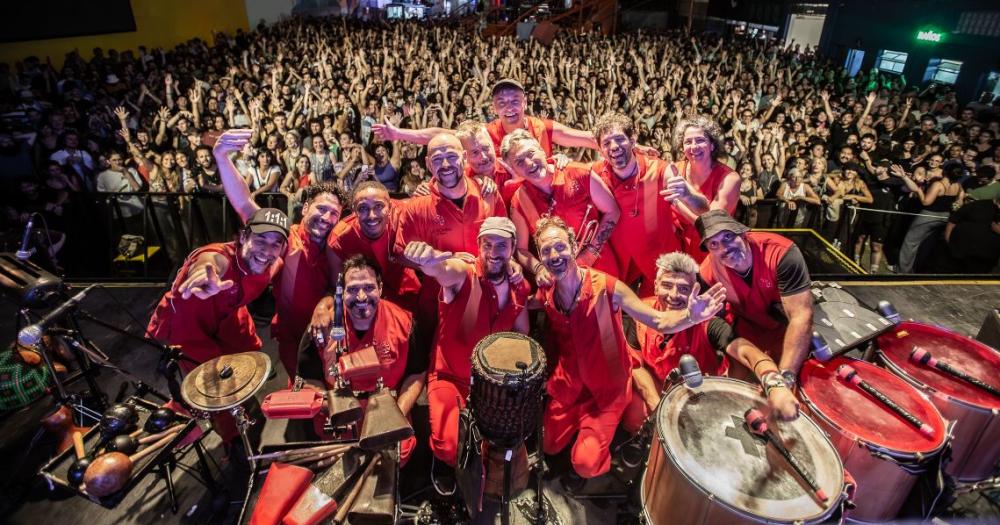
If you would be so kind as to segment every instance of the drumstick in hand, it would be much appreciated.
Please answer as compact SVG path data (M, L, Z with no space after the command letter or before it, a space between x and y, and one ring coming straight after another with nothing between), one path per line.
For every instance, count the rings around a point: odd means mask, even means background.
M814 479L788 450L784 445L768 428L766 419L759 410L751 408L745 412L745 419L748 429L754 434L762 437L773 445L786 460L797 474L808 484L816 497L822 502L826 502L828 498L823 490L818 485Z

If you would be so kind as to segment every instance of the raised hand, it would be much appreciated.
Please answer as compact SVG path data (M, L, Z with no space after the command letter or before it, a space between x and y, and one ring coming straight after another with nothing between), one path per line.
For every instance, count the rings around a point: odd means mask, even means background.
M452 252L443 252L435 249L427 243L419 241L411 241L405 248L403 253L404 257L418 266L423 267L438 264L452 257Z
M209 263L196 267L190 271L186 280L178 286L177 290L183 299L188 299L193 295L199 299L207 299L221 292L230 288L234 285L234 281L230 280L223 280L219 277L218 272L214 264Z
M169 120L170 116L170 110L165 106L161 106L157 113L157 116L160 121L165 123Z
M726 295L726 289L721 283L717 283L711 287L703 294L699 294L700 290L700 283L695 283L688 299L687 309L689 318L694 324L699 324L712 318L721 310L725 303Z
M390 141L397 140L398 133L398 129L391 121L389 117L383 117L383 123L376 123L372 125L372 131L375 137L380 140L388 140Z
M129 114L123 106L119 106L114 109L115 115L124 127L127 120L129 116Z
M667 179L664 190L660 191L660 195L668 202L673 203L686 197L691 194L691 190L687 180L680 176L672 176Z
M251 138L253 131L249 129L229 129L221 135L213 148L213 153L218 156L225 156L230 153L241 151Z

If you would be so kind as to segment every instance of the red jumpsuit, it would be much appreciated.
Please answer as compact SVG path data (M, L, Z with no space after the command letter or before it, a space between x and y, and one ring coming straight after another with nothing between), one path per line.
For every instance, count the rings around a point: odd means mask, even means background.
M747 236L752 255L752 286L747 285L741 276L732 270L714 262L714 257L707 257L701 264L701 274L708 287L718 282L717 272L725 270L728 283L724 283L737 296L737 301L729 301L735 334L750 341L773 358L779 358L782 352L786 324L771 315L772 310L776 304L781 304L781 298L778 286L777 271L778 264L787 252L794 244L788 239L778 234L759 232L747 232Z
M662 254L681 250L680 230L677 226L677 218L672 206L658 193L664 189L666 162L637 153L638 173L625 181L616 176L605 160L594 163L593 170L610 188L621 211L620 219L608 243L615 258L618 272L617 277L630 286L641 277L640 295L649 295L653 293L656 276L655 260ZM642 182L643 177L655 173L657 178Z
M544 451L548 454L556 454L568 445L575 433L580 432L572 449L571 461L575 471L582 477L589 478L608 472L610 468L610 443L632 395L631 371L633 364L632 357L626 345L620 312L616 311L613 302L615 278L596 270L583 268L584 274L577 304L567 316L555 306L555 286L541 292L549 325L546 348L556 355L555 367L547 384L547 391L550 398L544 417Z
M639 322L635 322L636 334L640 346L639 351L643 365L657 381L658 385L662 387L671 371L678 366L681 356L688 353L695 358L702 373L715 376L725 376L728 371L728 361L724 358L720 361L708 336L708 322L702 323L669 336L658 332ZM640 395L635 395L623 419L623 426L630 432L637 431L649 415L645 402ZM664 310L657 297L648 297L643 299L644 303L659 311Z
M284 258L284 263L274 279L275 314L271 323L271 336L278 341L279 357L291 380L295 376L298 359L297 355L301 337L310 323L313 311L316 305L328 291L329 284L323 244L314 242L300 223L291 226L288 239L289 247Z
M236 242L209 244L194 251L185 261L168 292L163 295L156 307L146 329L147 336L172 345L179 345L183 354L201 364L222 355L261 350L262 343L256 332L254 323L246 306L263 293L280 266L280 260L270 266L270 271L260 274L251 274L242 268ZM193 295L184 300L177 291L178 286L185 281L191 264L202 254L207 252L222 253L230 262L229 267L220 279L233 281L235 285L207 299L200 299ZM214 427L224 441L229 442L238 435L234 421L227 413L213 418ZM197 366L182 359L179 364L185 372L189 372Z
M345 312L344 324L347 328L347 353L351 353L372 347L376 350L381 366L381 376L384 386L398 392L406 375L407 361L410 355L410 334L413 329L412 314L388 300L382 298L377 305L372 327L364 333L363 337L358 338L356 331L350 328L351 324ZM377 378L352 381L351 388L357 392L375 392L377 384ZM405 464L416 443L416 439L412 436L401 443L401 461ZM332 351L328 353L319 350L324 373L337 358L336 354ZM322 415L316 428L318 434L327 415ZM364 409L367 403L367 398L359 401ZM332 388L332 377L327 377L326 382Z
M439 302L439 322L432 351L427 390L431 426L430 447L435 456L448 465L455 466L457 458L459 409L464 407L469 392L471 373L471 357L476 344L490 334L513 330L516 319L524 309L529 295L529 285L523 280L517 285L509 284L508 298L505 307L500 310L497 291L492 283L482 275L477 263L476 268L470 267L461 288L450 303Z
M519 216L526 222L532 239L529 245L534 246L533 238L538 220L544 215L558 216L574 229L579 244L587 222L600 220L600 213L592 201L590 181L591 173L589 165L574 162L561 169L555 168L550 194L546 194L531 183L525 183L515 192L511 204L510 214ZM617 275L617 267L612 249L605 244L594 267L612 275Z
M386 216L385 230L378 239L371 240L362 233L357 216L353 215L337 223L328 238L328 247L342 262L354 255L359 254L377 264L382 275L383 285L382 297L410 311L414 310L420 287L420 282L414 270L405 266L391 253L392 241L396 231L400 202L395 202Z
M554 121L547 119L525 116L525 130L538 141L547 158L551 157L553 153L553 145L552 138ZM510 202L515 191L522 185L522 181L517 181L507 184L513 177L498 165L495 170L494 177L495 182L501 189L501 193L505 202ZM485 124L494 146L495 154L499 159L502 140L507 134L502 125L500 118Z
M700 250L700 237L694 224L677 213L677 222L682 231L683 250L700 263L705 259L706 253ZM734 171L722 162L714 161L710 175L697 189L710 203L714 200L725 177ZM683 160L670 167L673 175L683 175L686 170L686 161ZM732 215L739 201L730 204L726 211Z

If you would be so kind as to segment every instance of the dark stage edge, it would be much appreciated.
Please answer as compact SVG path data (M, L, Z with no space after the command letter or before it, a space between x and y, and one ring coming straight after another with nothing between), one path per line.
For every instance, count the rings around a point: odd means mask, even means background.
M29 455L25 452L33 430L44 408L37 403L26 410L3 417L0 423L0 523L35 525L44 524L72 525L115 524L226 524L235 522L241 501L231 506L225 516L211 513L208 491L180 469L174 472L174 479L180 511L175 515L170 512L165 485L154 476L150 476L115 509L105 509L78 497L50 492L41 478L30 476L47 458L52 446L44 437ZM889 282L852 280L841 284L865 303L873 305L882 300L892 301L904 318L936 324L965 335L975 336L989 310L1000 305L1000 281L937 281ZM110 293L98 291L89 295L83 306L86 310L118 326L140 334L163 289L162 285L140 284L105 284ZM94 325L84 324L84 330L115 362L166 393L166 383L155 374L157 352ZM962 496L950 507L934 514L944 523L1000 523L1000 508L987 497L974 494ZM413 478L427 475L430 469L426 440L422 441L401 479L425 487L430 484ZM264 351L277 363L276 343L267 338L269 319L266 300L256 318L258 330L264 340ZM5 335L4 345L13 340L15 306L6 300L0 303L0 327ZM245 489L245 481L236 477L233 468L225 468L223 480L233 501L241 500ZM106 370L100 377L101 385L110 396L114 396L123 380ZM262 442L281 440L286 430L283 425L268 425L263 428ZM279 365L278 376L267 383L258 397L285 386L287 378ZM606 507L603 512L581 516L573 522L609 523L611 515ZM223 453L216 435L210 434L204 443L217 462ZM193 451L182 458L182 463L192 465L195 460ZM992 500L1000 500L994 492Z

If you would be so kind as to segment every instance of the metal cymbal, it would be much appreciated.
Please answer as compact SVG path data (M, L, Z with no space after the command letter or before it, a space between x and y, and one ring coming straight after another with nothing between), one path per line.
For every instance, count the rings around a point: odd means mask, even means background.
M271 371L271 361L264 352L253 351L243 353L224 355L202 364L196 368L184 378L182 385L182 395L185 401L194 408L206 411L221 411L240 405L254 395L263 385Z

